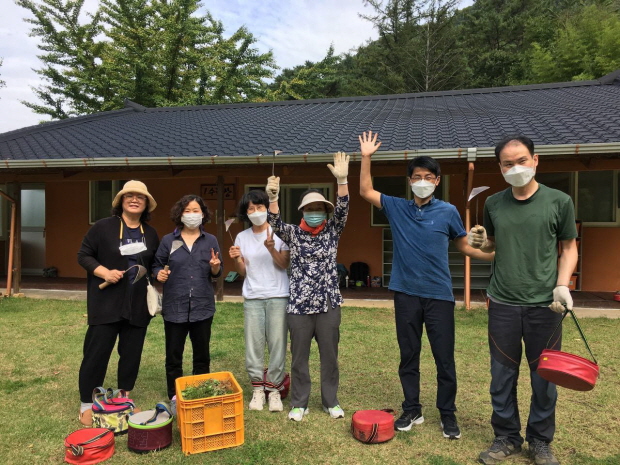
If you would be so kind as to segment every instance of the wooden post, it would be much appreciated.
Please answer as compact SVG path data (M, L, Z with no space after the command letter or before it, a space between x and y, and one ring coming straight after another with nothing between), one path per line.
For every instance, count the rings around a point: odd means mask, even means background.
M9 244L8 253L7 272L6 295L8 298L11 294L11 291L13 275L14 249L15 236L16 218L16 201L11 197L4 192L0 191L0 195L6 199L11 202L11 216L9 236Z
M218 244L222 247L224 243L225 222L224 215L224 177L220 175L217 178L217 212L216 216L217 228L217 238ZM217 282L216 301L223 301L223 295L224 273L222 273L218 279L217 277ZM220 252L220 259L223 264L223 248Z
M15 200L15 209L14 250L13 283L13 295L20 294L21 284L22 265L21 258L21 242L22 244L21 235L21 184L17 181L14 185L13 197Z

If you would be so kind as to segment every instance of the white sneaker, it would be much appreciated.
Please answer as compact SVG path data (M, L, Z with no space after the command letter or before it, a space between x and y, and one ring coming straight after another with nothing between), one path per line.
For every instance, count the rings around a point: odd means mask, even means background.
M336 407L328 408L324 406L323 409L326 413L329 413L330 417L334 419L340 418L344 418L344 412L342 408L338 405L334 406Z
M278 412L283 411L283 405L281 400L281 396L279 391L270 391L269 394L268 398L269 410L271 412Z
M302 408L296 407L298 408L292 408L288 415L289 420L298 421L296 422L302 421L303 417L309 414L309 409L307 408Z
M263 410L265 402L265 394L264 390L260 389L255 389L257 390L253 390L253 395L251 400L249 404L249 410Z

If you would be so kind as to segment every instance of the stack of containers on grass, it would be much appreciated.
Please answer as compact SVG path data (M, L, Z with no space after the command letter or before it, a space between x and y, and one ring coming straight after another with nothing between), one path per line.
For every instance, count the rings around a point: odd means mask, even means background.
M183 453L187 455L238 446L244 443L243 391L231 372L218 372L200 375L182 377L176 379L177 413L177 420L181 435ZM187 400L183 398L182 392L187 386L196 385L208 379L213 379L221 381L230 381L233 387L233 393L224 395L192 400Z

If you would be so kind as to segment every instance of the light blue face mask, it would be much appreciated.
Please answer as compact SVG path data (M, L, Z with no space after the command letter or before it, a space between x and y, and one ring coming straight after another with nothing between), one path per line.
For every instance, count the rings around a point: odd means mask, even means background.
M303 215L305 222L311 227L316 227L320 225L327 217L327 212L316 211L314 212L304 212Z

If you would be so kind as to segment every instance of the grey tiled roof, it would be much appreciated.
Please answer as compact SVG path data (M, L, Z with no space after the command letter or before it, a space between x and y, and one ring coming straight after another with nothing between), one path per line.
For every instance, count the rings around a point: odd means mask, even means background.
M532 138L537 145L575 144L620 142L620 70L598 80L566 83L426 93L314 100L149 109L129 102L126 109L48 123L0 134L0 159L9 160L128 157L255 156L260 153L269 154L278 149L286 154L329 153L340 150L353 152L359 149L357 135L368 129L378 132L383 143L380 151L490 147L507 134L522 133Z

